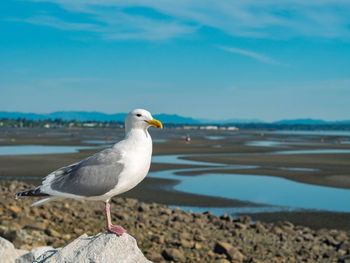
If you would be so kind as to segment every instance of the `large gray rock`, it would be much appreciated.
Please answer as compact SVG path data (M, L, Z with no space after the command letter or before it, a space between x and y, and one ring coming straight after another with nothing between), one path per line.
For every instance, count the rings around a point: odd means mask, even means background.
M132 236L125 234L119 237L114 234L105 232L92 236L82 235L71 243L64 247L56 250L51 250L46 252L34 261L36 263L68 263L72 262L91 263L150 263L152 262L146 259L138 247L136 241Z
M16 259L15 263L31 263L37 258L46 252L50 250L55 250L53 247L49 246L41 246L39 247L33 248L30 252L23 255Z
M14 263L16 258L19 256L19 255L12 243L5 239L1 237L0 238L0 263Z

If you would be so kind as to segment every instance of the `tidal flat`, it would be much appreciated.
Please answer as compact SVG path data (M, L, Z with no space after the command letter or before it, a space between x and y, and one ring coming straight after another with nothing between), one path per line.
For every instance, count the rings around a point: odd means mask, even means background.
M269 223L284 220L314 228L336 228L350 231L350 208L347 197L350 192L350 143L350 137L347 133L337 134L324 132L306 133L282 133L252 130L234 132L222 131L190 130L166 128L162 132L151 128L150 133L154 139L153 152L154 156L149 174L143 182L132 190L122 195L122 197L135 198L141 202L165 204L171 207L178 206L186 210L199 211L209 211L218 215L225 213L235 216L248 213L254 220L264 220ZM32 151L0 156L0 178L6 180L19 180L36 185L51 171L78 161L120 140L125 132L121 129L14 129L0 129L0 147L11 147L11 153L16 153L16 149L33 147ZM282 189L281 181L273 181L273 178L283 179L283 185L287 184L280 194L276 193L276 200L287 199L284 195L289 189L288 182L295 182L307 191L302 196L297 187L289 191L288 202L276 203L264 197L271 195L271 189L265 187L257 177L267 181L276 189ZM345 197L339 196L328 204L317 198L307 194L308 186L324 187L337 193L345 190ZM245 196L256 186L261 186L259 197ZM241 194L233 187L239 183L235 178L246 181L241 188ZM185 143L185 135L191 136L191 143ZM50 147L50 152L44 152L41 148ZM68 147L66 153L62 147ZM229 178L229 184L223 181ZM60 150L55 153L55 146ZM204 187L207 182L208 188ZM305 202L299 198L304 198Z

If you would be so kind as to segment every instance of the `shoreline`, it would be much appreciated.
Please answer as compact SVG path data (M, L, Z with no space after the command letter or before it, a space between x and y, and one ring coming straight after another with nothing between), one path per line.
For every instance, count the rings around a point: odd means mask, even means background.
M231 135L225 139L217 140L208 140L203 138L203 134L193 135L191 144L186 144L178 136L181 132L171 130L170 134L164 142L154 143L154 155L179 154L190 160L195 160L226 164L259 165L263 167L253 169L232 170L219 168L205 171L206 163L202 165L187 165L156 163L151 163L151 171L158 171L184 169L181 175L193 176L210 172L251 174L272 176L289 179L298 182L349 189L350 185L350 168L347 164L350 154L336 154L300 155L291 156L281 155L265 155L269 152L296 149L314 149L327 148L350 149L350 145L336 145L332 144L318 145L305 145L282 147L253 147L245 145L247 141L258 140L285 140L286 135L268 135L272 138L261 137L257 132L240 133ZM134 189L120 196L131 197L147 203L155 202L175 206L202 207L260 207L265 205L245 201L174 191L173 186L177 184L178 180L147 178ZM53 170L80 160L104 148L85 149L76 153L63 154L26 155L0 156L0 176L44 177ZM93 146L82 142L90 139L102 138L107 134L117 138L122 137L122 131L101 130L73 131L67 131L63 134L57 135L48 134L44 132L37 134L29 129L22 134L15 134L15 142L6 141L0 141L0 145L21 145L25 144ZM297 217L297 212L282 212L265 213L252 214L253 218L279 221L280 218L290 218L296 222L300 221ZM317 219L316 214L323 213L327 219L334 215L341 220L342 213L322 211L304 210L303 214L311 218ZM294 171L282 171L272 167L302 167L320 169L316 172ZM296 138L314 142L319 138L310 138L302 136L296 136ZM190 156L197 153L204 154L212 154L219 153L219 156ZM323 224L328 227L338 226L325 219ZM200 172L186 171L187 168L199 168ZM221 148L213 148L214 145L225 145ZM246 154L257 153L253 157ZM350 229L344 224L342 228ZM347 219L349 213L344 213ZM157 135L164 135L158 131ZM71 140L61 140L67 138Z
M320 228L312 228L294 223L288 220L267 223L257 220L252 222L250 216L241 216L233 218L227 215L219 217L209 212L201 213L186 212L178 208L172 208L154 203L148 204L135 199L122 197L114 197L111 202L111 215L113 221L123 226L137 241L138 245L147 258L155 262L234 262L233 257L244 263L259 262L265 263L276 262L337 262L350 256L350 246L349 231ZM11 199L15 192L32 186L22 182L10 181L0 181L0 185L3 195L0 199L0 235L13 243L16 248L29 250L34 247L43 246L61 247L73 241L84 233L91 235L105 231L105 221L102 202L96 202L92 207L91 202L74 200L65 200L50 202L44 206L30 207L30 203L35 200L25 198L20 200Z

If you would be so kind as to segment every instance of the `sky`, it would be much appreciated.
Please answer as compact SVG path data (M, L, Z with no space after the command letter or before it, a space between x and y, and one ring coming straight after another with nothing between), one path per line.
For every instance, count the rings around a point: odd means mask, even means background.
M144 108L153 113L166 113L198 118L217 120L232 119L258 119L264 121L275 121L283 119L309 118L328 120L350 120L350 0L247 0L243 1L225 0L157 0L6 0L1 2L0 23L0 111L14 111L44 113L64 110L97 111L108 113L128 112L135 108Z

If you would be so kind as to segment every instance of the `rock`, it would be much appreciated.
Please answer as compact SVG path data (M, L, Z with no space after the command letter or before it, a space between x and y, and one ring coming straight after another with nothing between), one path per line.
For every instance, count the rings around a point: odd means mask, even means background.
M184 210L178 207L175 207L173 210L173 214L181 214L185 213Z
M327 245L338 246L341 242L336 240L332 235L328 235L324 238L326 239L325 242Z
M234 224L234 226L236 229L245 230L247 227L248 226L242 223L238 223L238 222Z
M5 239L1 237L0 238L0 263L14 263L16 258L20 256L19 255L12 243Z
M226 259L222 258L223 259L219 259L214 262L216 263L229 263L231 262Z
M279 235L283 233L284 232L282 228L276 225L274 226L273 227L271 231L273 233Z
M119 237L114 234L105 232L92 236L87 236L87 234L82 235L71 243L60 249L52 250L46 252L35 260L41 263L65 263L76 262L113 263L130 263L128 262L146 263L151 261L146 259L138 247L135 239L127 233Z
M220 219L225 221L232 222L233 220L232 216L226 215L228 214L222 214L224 215L220 216Z
M202 234L198 233L197 232L194 236L194 240L197 241L201 241L201 242L206 240L206 239Z
M166 208L161 208L160 211L161 216L163 214L167 215L171 215L172 214L172 210L168 207L164 207Z
M251 217L246 215L243 215L239 216L239 217L237 221L242 223L248 226L249 225L251 221Z
M191 236L192 237L188 232L183 232L179 234L179 238L182 239L191 240Z
M46 232L45 230L46 234L48 234L50 236L55 237L59 237L62 235L55 230L51 228L49 228L49 230L48 228Z
M345 255L347 256L344 256L338 259L338 262L341 263L350 263L350 255Z
M164 235L155 235L151 237L151 241L161 244L163 244L165 242L165 238Z
M21 209L19 207L11 205L11 206L8 207L9 210L14 213L17 214L21 212Z
M181 239L180 241L180 245L184 248L191 248L192 246L191 242L185 239Z
M39 247L33 248L30 252L16 259L15 263L30 263L34 261L37 258L46 252L51 250L55 250L53 247L49 246L41 246Z
M256 232L259 233L266 233L267 231L267 230L263 224L259 221L258 220L255 224Z
M224 242L218 241L215 246L214 251L216 253L221 254L225 254L228 258L230 260L236 262L243 262L244 257L237 248L233 247L231 244Z
M152 251L148 254L147 255L152 261L157 262L162 262L160 261L164 260L162 255L159 253L155 251Z
M141 203L139 206L138 211L141 212L148 212L150 210L150 206L149 205L145 203Z
M26 254L30 252L29 251L24 249L16 249L18 255L21 256Z
M171 260L177 262L184 262L185 260L185 258L182 252L181 253L178 249L172 248L167 248L169 249L165 249L162 254L165 260Z

